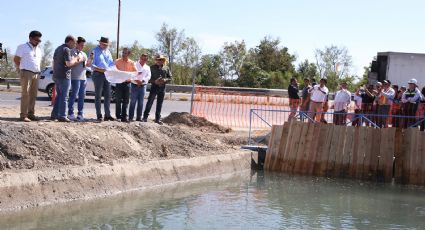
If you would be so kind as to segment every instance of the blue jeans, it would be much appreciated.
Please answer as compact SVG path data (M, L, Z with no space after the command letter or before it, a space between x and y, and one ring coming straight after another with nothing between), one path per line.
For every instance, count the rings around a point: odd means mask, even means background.
M101 100L102 94L104 97L104 107L105 117L111 117L110 110L110 102L111 86L109 82L107 80L104 74L104 73L94 71L92 77L95 88L95 106L96 110L97 118L102 118L101 107Z
M54 106L51 115L52 118L58 118L58 119L62 118L62 119L66 118L66 111L70 88L71 84L71 79L62 78L60 79L55 79L56 94L56 98Z
M74 103L78 94L78 115L83 115L84 103L85 96L86 92L86 87L87 81L85 80L71 80L71 93L68 104L68 115L74 115Z
M135 84L131 84L131 97L129 111L129 120L133 120L135 107L137 102L137 108L136 119L139 120L141 119L142 114L143 110L143 106L144 98L146 90L146 85L143 85L139 86Z

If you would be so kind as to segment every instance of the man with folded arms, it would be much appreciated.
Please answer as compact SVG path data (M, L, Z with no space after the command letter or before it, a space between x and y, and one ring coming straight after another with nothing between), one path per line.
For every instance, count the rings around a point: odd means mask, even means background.
M31 31L29 35L29 41L25 43L18 46L16 52L14 59L14 62L18 71L20 75L20 79L22 91L21 92L20 115L20 120L25 122L29 122L37 120L35 116L35 103L37 95L38 89L38 76L41 70L40 68L42 56L43 55L42 51L38 45L41 41L42 34L38 31Z
M107 80L104 73L107 69L113 67L114 63L111 52L108 49L109 43L109 39L105 37L101 37L99 41L99 45L91 51L87 66L92 67L93 71L92 77L95 88L95 105L97 117L98 122L103 120L101 109L101 100L102 94L104 97L104 110L105 114L104 121L111 121L115 120L111 115L110 111L111 85Z
M141 118L143 110L143 105L144 97L146 90L146 85L149 81L151 77L151 73L150 68L146 63L148 59L148 55L144 52L140 57L139 61L136 62L136 67L139 74L138 76L139 80L132 81L131 88L131 98L129 112L129 120L131 121L133 120L135 108L137 103L136 121L141 121Z

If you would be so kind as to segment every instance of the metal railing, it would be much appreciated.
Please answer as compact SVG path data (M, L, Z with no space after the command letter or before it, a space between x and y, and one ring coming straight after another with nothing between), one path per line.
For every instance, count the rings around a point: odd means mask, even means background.
M297 111L295 116L291 119L295 120L299 120L304 122L308 122L317 123L315 122L333 123L335 116L343 116L345 120L339 125L356 126L367 126L375 128L386 128L390 127L407 128L417 127L420 125L425 127L425 117L411 116L396 115L374 114L350 113L326 112L314 112L315 116L320 116L324 118L319 121L312 116L313 112L303 111ZM250 109L250 118L249 129L248 144L249 146L253 144L253 128L252 124L254 119L258 119L271 129L272 125L267 119L266 117L260 114L265 112L270 113L279 113L288 114L294 112L290 110L278 110L256 109ZM403 126L402 125L396 126L392 126L391 122L388 121L391 119L398 119L406 121L413 121L409 125ZM270 134L270 130L266 135L259 138L255 142L259 143L265 140Z

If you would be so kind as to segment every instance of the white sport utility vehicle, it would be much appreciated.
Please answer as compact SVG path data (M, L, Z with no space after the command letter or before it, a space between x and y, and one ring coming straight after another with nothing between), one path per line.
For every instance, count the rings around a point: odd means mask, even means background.
M48 97L51 99L53 95L53 91L54 83L52 79L53 72L52 67L46 67L41 73L39 76L38 89L39 91L47 93ZM94 84L92 79L91 77L92 73L91 69L87 68L87 70L86 74L87 78L86 95L94 96L95 94ZM115 101L115 85L111 85L111 101Z

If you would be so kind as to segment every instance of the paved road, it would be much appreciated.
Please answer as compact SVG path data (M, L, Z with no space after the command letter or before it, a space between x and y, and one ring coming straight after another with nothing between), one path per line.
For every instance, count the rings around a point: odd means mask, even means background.
M165 100L163 105L162 114L163 118L168 115L172 112L189 112L190 108L190 101L177 101ZM4 92L0 91L0 107L19 107L20 103L20 93L14 92ZM89 96L86 100L85 107L85 112L89 117L94 117L96 113L95 114L94 98ZM39 92L38 97L36 103L36 107L50 107L50 101L46 93ZM151 112L150 118L154 119L154 113L156 106L155 102ZM114 115L115 107L115 103L111 103L111 110L113 117ZM145 99L144 106L146 103L147 99ZM103 110L103 103L102 105L102 112Z

